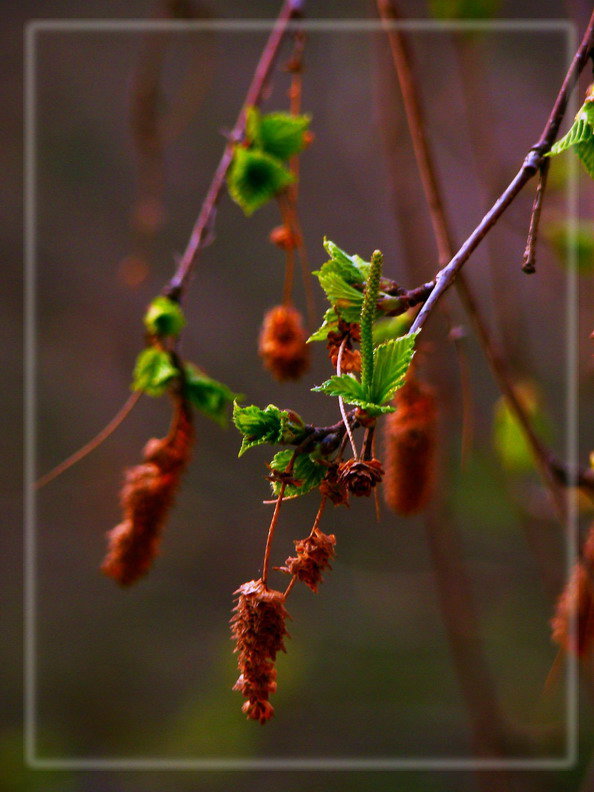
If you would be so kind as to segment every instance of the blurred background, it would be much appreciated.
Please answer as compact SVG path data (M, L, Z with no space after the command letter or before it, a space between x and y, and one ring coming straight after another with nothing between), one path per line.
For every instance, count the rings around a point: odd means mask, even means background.
M119 521L118 493L124 467L136 464L147 438L166 434L170 406L163 400L143 398L113 438L38 494L36 521L36 756L43 760L122 760L379 759L424 761L471 758L479 720L500 746L493 758L563 759L569 745L564 666L545 684L556 657L548 624L567 569L566 541L536 474L509 427L483 355L453 291L446 298L453 324L464 333L463 347L471 375L473 443L461 459L462 401L458 361L443 312L437 312L423 333L419 374L436 389L440 414L440 473L436 504L426 516L399 518L384 507L378 522L371 500L327 511L321 529L337 536L337 557L317 597L301 586L291 594L288 652L279 658L275 718L263 728L243 717L228 626L233 590L259 574L269 517L266 446L237 459L239 435L198 417L196 452L164 534L161 553L148 577L124 591L99 573L107 531ZM47 471L98 432L126 400L135 357L143 343L142 313L173 272L233 124L268 32L229 29L150 34L131 30L39 30L36 39L36 454L37 476ZM329 26L307 32L302 110L311 113L315 142L301 157L300 215L312 270L326 259L321 243L324 234L351 253L385 252L385 273L410 289L435 275L437 258L385 36L381 32ZM539 137L572 55L563 25L537 31L517 26L476 35L417 30L410 33L429 133L456 238L461 243L516 172L527 150ZM568 337L577 321L580 462L587 461L592 435L592 273L594 269L594 189L580 173L578 256L567 256L570 159L569 154L552 161L535 276L520 272L534 188L529 185L464 269L550 446L563 458L568 440ZM292 789L539 790L594 789L588 768L592 742L591 673L583 667L579 763L570 771L479 773L314 773L163 773L29 770L22 763L22 688L18 438L8 452L3 500L11 531L2 560L5 637L0 752L4 789L16 790L258 789L273 784ZM267 237L280 218L274 202L247 219L224 193L217 213L215 242L203 251L186 299L182 354L255 404L295 408L309 423L328 424L338 420L335 401L309 391L331 373L323 345L313 345L311 370L298 383L278 384L263 370L256 348L263 313L281 300L284 258ZM149 18L162 14L165 2L5 2L3 18L4 53L13 63L3 76L5 177L3 246L9 282L1 297L9 331L4 364L13 372L21 367L21 234L18 195L22 85L14 76L21 54L21 28L28 19ZM405 17L489 15L496 18L574 20L578 40L588 19L588 3L400 3ZM157 69L163 136L157 157L142 156L131 131L131 101L147 62ZM281 564L309 529L318 504L314 494L283 507L272 563ZM461 623L457 597L444 595L438 547L443 536L453 539L455 556L441 560L465 570L477 624ZM175 5L175 14L229 19L274 17L279 3L197 2ZM310 19L376 19L374 4L349 1L311 4ZM283 48L263 110L287 109L289 43ZM7 388L3 408L8 428L19 424L21 405ZM460 661L459 642L471 645L472 668ZM464 695L470 685L480 688L473 711ZM586 528L593 515L580 500L580 524ZM319 316L327 306L314 282ZM296 303L304 310L303 288L297 284Z

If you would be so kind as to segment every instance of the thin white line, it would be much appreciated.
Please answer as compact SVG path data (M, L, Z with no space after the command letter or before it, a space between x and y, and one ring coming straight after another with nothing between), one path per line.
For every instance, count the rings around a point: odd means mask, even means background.
M24 270L25 274L24 333L24 448L25 452L24 473L24 504L25 520L24 553L24 617L25 621L24 640L24 761L32 766L35 760L36 672L36 618L35 499L33 485L35 470L36 427L35 418L35 310L36 306L35 293L36 206L35 195L36 166L35 159L35 66L35 26L27 25L24 31L24 198Z
M247 770L282 771L326 770L343 771L364 770L375 771L398 770L467 771L494 770L564 770L573 767L571 759L563 757L556 759L511 759L507 760L471 759L427 759L419 758L397 759L382 758L372 759L347 759L278 757L270 759L204 759L200 760L180 759L89 759L67 760L37 758L32 764L33 769L60 770L122 770L127 771L150 770L196 771Z
M302 20L290 22L290 26L302 28L312 31L355 32L367 31L372 32L385 30L386 28L427 32L448 32L457 30L480 32L550 31L573 30L573 23L563 19L553 19L533 20L529 19L507 20L443 20L413 19L384 22L380 20L320 19L318 20ZM76 19L50 20L33 20L28 24L35 30L44 31L91 31L118 32L160 30L202 30L206 31L231 30L246 32L268 31L276 24L274 19L246 20L162 20L128 19L116 20L110 19L80 20Z
M578 457L578 351L578 309L577 256L577 220L579 209L579 180L577 157L568 157L568 188L567 203L568 225L568 262L566 309L566 376L567 388L565 408L567 414L565 460L570 469L577 469ZM579 740L579 685L577 656L573 653L568 653L566 676L566 734L568 755L577 761ZM566 489L567 511L567 525L566 576L568 581L574 565L578 559L578 522L577 493ZM568 36L568 64L577 46L577 32L574 25ZM572 121L577 111L577 96L574 90L568 103L568 115ZM571 615L570 632L572 643L576 646L578 627L576 613Z
M337 770L433 770L438 771L517 770L563 770L573 768L577 755L577 661L572 657L567 665L566 708L568 754L560 758L521 759L429 758L373 759L294 758L228 759L83 758L79 759L42 758L35 755L36 725L36 615L35 497L34 492L36 439L35 434L35 287L36 213L35 190L36 173L35 150L35 56L36 32L118 32L160 30L200 30L269 31L275 20L228 20L162 21L142 20L32 20L25 28L25 123L24 138L25 158L24 215L25 237L25 362L25 510L24 603L25 619L24 654L25 762L33 769L62 770L188 770ZM465 21L403 20L388 23L389 28L427 32L449 32L455 30L501 32L546 31L565 32L570 53L575 46L576 27L568 20L519 20ZM569 317L573 308L573 322L568 317L568 424L567 455L570 461L576 460L576 333L575 314L577 278L570 261L567 313ZM382 32L387 24L379 20L300 20L295 26L312 31L353 32ZM575 233L577 189L569 193L570 233ZM578 549L574 530L569 537L568 566ZM575 526L575 500L570 506L570 526ZM570 177L575 178L576 168L570 163Z

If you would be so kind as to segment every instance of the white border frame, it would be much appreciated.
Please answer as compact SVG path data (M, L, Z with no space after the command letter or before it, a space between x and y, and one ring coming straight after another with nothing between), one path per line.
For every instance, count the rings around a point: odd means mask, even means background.
M576 657L570 656L567 663L565 715L567 727L565 756L554 758L483 759L470 757L416 758L235 758L182 759L146 757L114 758L42 758L36 755L36 702L37 680L36 657L36 502L34 489L36 440L35 362L36 356L36 294L35 290L36 220L36 39L38 33L53 31L92 31L117 32L171 30L207 30L270 31L276 20L211 20L189 21L115 20L31 20L24 27L24 267L25 289L24 314L24 368L25 386L24 409L24 481L24 760L29 769L103 771L231 771L236 770L319 771L403 771L566 770L575 766L578 755L578 667ZM570 229L568 246L567 319L567 425L566 458L571 465L577 460L577 344L578 338L576 253L574 244L578 211L577 163L571 157L569 169L568 208ZM566 33L568 66L577 46L576 26L568 20L529 20L445 21L409 19L388 23L394 29L413 31L557 31ZM300 20L297 24L307 31L382 32L386 25L379 20L328 20ZM568 527L567 576L577 558L577 499L568 494ZM576 97L573 93L567 116L576 113Z

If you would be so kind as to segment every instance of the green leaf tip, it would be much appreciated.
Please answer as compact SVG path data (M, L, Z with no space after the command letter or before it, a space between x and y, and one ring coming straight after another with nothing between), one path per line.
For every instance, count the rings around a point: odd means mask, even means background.
M258 108L252 106L247 109L246 120L246 134L248 142L254 147L271 156L283 161L300 152L305 146L305 134L308 129L311 119L309 115L294 115L284 112L275 112L263 115Z
M151 301L143 318L143 322L149 333L162 337L178 335L185 325L186 321L182 310L178 303L165 296L160 295Z
M140 352L136 360L133 375L132 390L141 391L151 396L158 397L164 393L175 378L179 376L179 372L172 362L168 352L153 347L149 347Z
M594 179L594 86L589 87L586 100L575 117L574 123L566 134L552 146L546 156L555 156L569 149L573 149L580 159L590 177Z
M278 159L262 151L236 146L234 151L233 160L227 176L227 184L230 196L243 210L248 217L266 203L275 195L294 181L294 176Z
M284 492L285 496L300 496L309 492L320 484L327 471L327 467L314 461L309 454L305 453L297 456L294 461L292 477L299 484L286 484ZM275 455L269 466L272 471L284 472L289 464L294 453L294 449L282 449ZM271 485L273 494L278 497L282 484L278 481L273 481Z
M248 449L264 443L275 444L288 444L299 440L305 433L305 424L298 414L290 410L282 410L270 403L264 410L253 404L242 408L235 401L233 409L233 421L237 429L243 436L242 444L238 456L242 456Z
M191 363L187 363L184 367L184 394L190 403L206 416L224 428L228 423L227 409L229 405L243 398L240 394L235 393L226 385L211 378Z

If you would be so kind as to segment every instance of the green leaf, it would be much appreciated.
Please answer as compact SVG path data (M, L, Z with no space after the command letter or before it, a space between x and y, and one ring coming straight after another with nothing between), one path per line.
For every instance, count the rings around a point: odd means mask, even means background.
M566 221L550 222L543 226L542 234L551 245L563 266L567 266L574 261L578 273L585 275L594 273L594 221L579 220L574 232L573 226ZM575 259L570 254L570 246L575 249Z
M178 303L165 296L157 296L150 304L144 316L143 321L149 333L160 336L177 336L185 324L185 318L182 310Z
M289 170L285 168L279 160L261 151L246 148L242 146L236 146L232 163L227 176L227 184L230 195L234 201L240 205L247 217L267 202L275 195L294 181L294 177Z
M315 341L326 341L329 333L334 332L338 330L339 320L334 308L329 308L325 313L323 319L323 323L320 328L316 331L307 339L307 343Z
M334 375L320 385L312 388L312 391L325 393L327 395L341 397L347 402L353 404L357 403L353 399L360 400L364 399L365 395L362 384L353 374L346 373L339 375Z
M297 480L301 482L299 486L287 485L285 488L285 496L290 496L303 495L310 491L319 485L323 479L327 471L327 467L319 464L312 460L309 454L300 454L295 460L293 468L293 477ZM277 453L270 464L271 469L281 472L285 471L294 453L293 449L284 449ZM281 482L271 482L272 490L275 496L279 495L281 486Z
M235 401L233 411L233 420L236 427L244 437L238 456L242 456L249 448L265 443L276 444L274 443L287 444L298 441L305 433L305 424L299 415L292 411L280 409L274 405L270 404L263 410L255 405L240 407Z
M576 146L576 151L589 176L594 179L594 136L587 141L581 143Z
M138 356L134 367L132 389L138 391L142 391L151 396L161 396L167 389L173 379L179 376L179 372L172 362L169 353L152 347L143 350Z
M336 272L331 270L323 273L321 269L317 276L322 287L329 301L334 308L337 314L347 322L359 322L361 308L363 303L363 293L352 286L346 281Z
M584 119L580 119L575 121L570 129L565 136L558 140L551 148L546 156L555 156L576 145L587 141L592 138L592 129L589 123Z
M225 385L209 377L189 362L184 368L185 380L185 396L193 405L205 415L223 427L228 424L227 410L228 406L241 397L232 391Z
M308 115L294 115L284 112L276 112L268 114L263 114L255 107L250 107L247 112L246 129L248 141L265 153L284 161L303 149L304 145L304 134L307 130L311 119Z
M588 99L584 104L576 116L574 123L565 136L554 144L547 156L555 156L570 148L574 148L590 177L594 179L594 103L593 99Z
M321 270L330 269L339 273L344 280L351 284L358 283L362 283L368 275L370 264L364 261L357 255L352 256L348 254L334 243L326 238L324 238L323 245L327 252L331 256L331 261L322 266Z
M413 316L407 312L394 317L386 317L378 319L374 324L373 331L373 337L374 347L387 341L402 336L409 330L413 320Z
M385 404L391 400L396 390L404 384L406 374L414 355L414 347L418 332L385 342L374 349L374 358L373 379L370 393L366 394L370 401L379 405Z
M362 384L351 374L343 374L341 375L333 375L331 378L320 385L312 388L312 391L325 393L327 395L343 398L346 403L355 405L363 409L371 415L376 415L395 411L393 407L379 404L372 401L368 398Z

